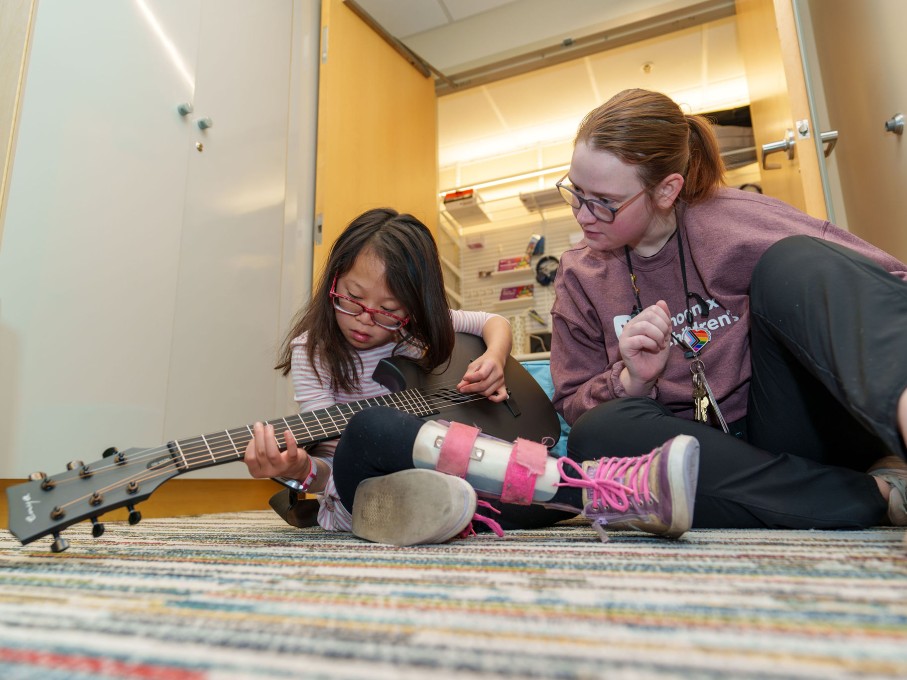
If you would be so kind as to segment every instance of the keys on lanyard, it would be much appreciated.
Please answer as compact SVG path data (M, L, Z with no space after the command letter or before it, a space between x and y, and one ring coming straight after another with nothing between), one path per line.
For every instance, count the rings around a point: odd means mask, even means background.
M710 405L714 410L715 414L724 432L729 434L729 429L713 393L705 377L704 364L700 359L696 358L690 363L690 369L692 374L693 392L694 420L708 424L709 420L708 410Z
M672 334L675 340L685 352L686 357L692 359L690 366L693 389L692 396L695 421L709 424L709 406L713 408L717 419L725 433L729 433L729 429L714 395L705 376L705 367L699 356L699 352L708 340L708 332L704 331L706 338L695 347L686 339L685 335ZM696 341L702 340L693 333L691 337Z

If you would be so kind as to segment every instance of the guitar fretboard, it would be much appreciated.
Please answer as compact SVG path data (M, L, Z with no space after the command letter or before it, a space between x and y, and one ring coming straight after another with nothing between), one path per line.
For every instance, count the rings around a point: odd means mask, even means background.
M290 430L299 446L304 448L312 444L337 437L343 432L350 419L357 413L367 408L378 406L388 406L423 418L439 411L439 400L450 403L451 398L437 394L427 397L418 390L410 389L404 391L359 401L336 405L326 408L270 420L264 422L273 426L280 442L284 430ZM187 472L242 459L247 446L253 437L252 424L246 426L169 442L168 447L181 474Z

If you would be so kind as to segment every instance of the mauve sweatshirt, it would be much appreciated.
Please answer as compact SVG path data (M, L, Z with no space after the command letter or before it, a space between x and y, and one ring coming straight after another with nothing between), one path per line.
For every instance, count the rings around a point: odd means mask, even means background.
M703 318L693 300L694 328L707 330L711 337L700 353L707 379L728 423L745 417L750 376L749 328L750 324L749 289L753 268L765 249L788 235L811 235L852 248L903 279L907 279L907 266L883 251L828 222L815 219L778 200L758 194L723 187L712 199L692 206L677 204L678 226L681 230L689 292L699 294L709 306L709 317ZM555 283L556 299L552 309L551 373L555 387L554 405L569 424L597 404L626 395L619 378L624 365L618 350L618 336L636 303L623 249L602 253L591 250L582 242L562 255ZM643 306L665 299L671 312L674 333L681 336L688 328L685 298L676 233L655 256L645 258L630 252ZM676 345L670 352L666 368L651 395L680 417L693 419L690 361Z

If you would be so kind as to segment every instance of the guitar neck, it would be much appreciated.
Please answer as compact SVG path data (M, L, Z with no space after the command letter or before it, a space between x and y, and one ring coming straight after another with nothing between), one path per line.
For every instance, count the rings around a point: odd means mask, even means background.
M265 425L272 425L278 435L278 441L282 441L281 433L290 430L298 446L305 448L315 443L339 437L352 417L364 409L376 406L387 406L421 417L437 414L437 409L431 406L424 395L416 388L390 394L265 421ZM246 426L169 442L167 446L171 457L176 464L179 474L236 461L243 458L246 447L253 437L253 425Z

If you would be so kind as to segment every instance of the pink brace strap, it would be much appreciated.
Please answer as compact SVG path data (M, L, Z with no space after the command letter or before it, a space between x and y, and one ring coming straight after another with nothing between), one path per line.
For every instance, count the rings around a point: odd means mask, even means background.
M479 432L478 428L460 423L452 422L447 433L444 437L441 445L438 462L436 466L437 471L462 478L466 477L471 452Z
M542 444L525 439L517 438L514 444L504 478L501 499L503 503L522 505L531 505L537 477L544 475L548 452L546 447Z

